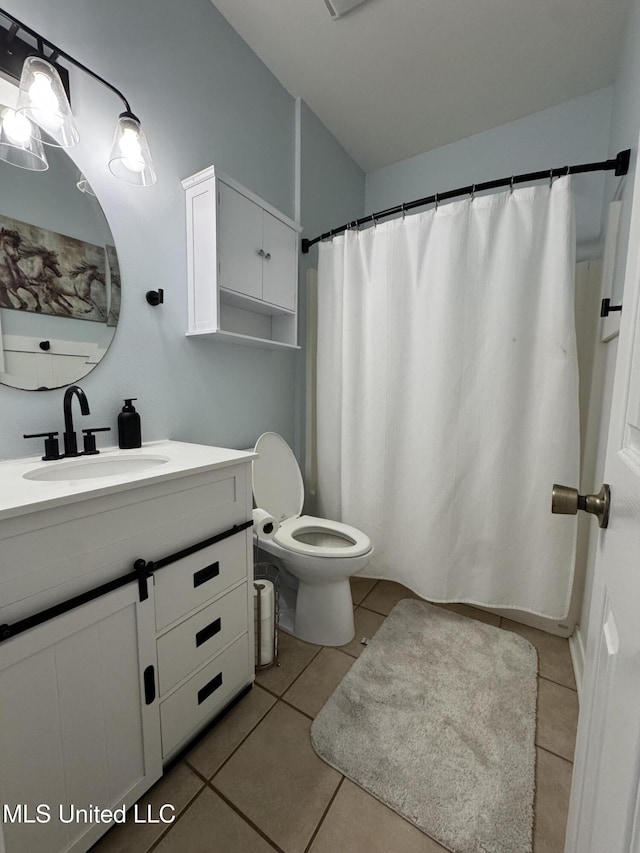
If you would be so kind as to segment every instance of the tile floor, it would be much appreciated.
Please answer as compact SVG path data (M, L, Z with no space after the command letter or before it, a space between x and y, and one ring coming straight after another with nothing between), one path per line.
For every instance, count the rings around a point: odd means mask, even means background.
M281 666L260 672L254 688L141 800L156 809L165 802L173 804L179 817L172 825L130 824L115 827L92 849L94 853L270 853L441 853L445 849L319 759L312 750L308 735L312 720L364 647L359 639L373 635L399 599L416 596L397 583L356 578L352 582L357 638L340 649L313 646L281 633L280 646ZM577 696L567 641L465 605L447 605L450 609L523 635L537 647L539 658L539 681L534 853L563 853L578 710Z

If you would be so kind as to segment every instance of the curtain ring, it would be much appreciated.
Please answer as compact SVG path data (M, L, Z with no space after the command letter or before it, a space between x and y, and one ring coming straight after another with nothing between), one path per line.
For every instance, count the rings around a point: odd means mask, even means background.
M437 212L439 205L439 200L438 193L436 193L435 196L435 209Z
M376 214L372 214L372 219L374 226L374 228L377 228L377 223Z
M553 187L552 186L553 180L553 169L550 169L549 180L549 188Z
M475 191L476 185L474 184L473 183L472 188L470 195L470 201L473 202L474 200L475 195Z
M510 194L513 194L514 190L514 176L512 176L510 180L510 185L509 183L510 189Z
M402 216L404 222L406 215L406 213L405 204L403 201L402 206Z

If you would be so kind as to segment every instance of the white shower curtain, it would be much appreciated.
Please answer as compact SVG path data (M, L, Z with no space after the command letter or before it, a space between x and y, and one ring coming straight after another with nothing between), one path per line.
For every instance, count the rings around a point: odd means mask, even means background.
M548 185L461 201L359 232L351 231L319 246L317 409L318 498L320 514L340 519L368 533L376 552L364 575L399 581L429 600L514 608L561 620L567 615L573 574L576 527L574 518L550 515L552 483L578 484L579 474L578 380L573 299L575 248L571 179L567 177Z

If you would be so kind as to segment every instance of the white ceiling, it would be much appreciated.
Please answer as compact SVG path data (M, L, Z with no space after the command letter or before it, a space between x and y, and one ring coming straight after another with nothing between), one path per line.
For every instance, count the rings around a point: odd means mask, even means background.
M338 20L331 19L323 0L211 0L293 96L301 96L354 159L367 172L510 121L613 83L629 0L370 0Z

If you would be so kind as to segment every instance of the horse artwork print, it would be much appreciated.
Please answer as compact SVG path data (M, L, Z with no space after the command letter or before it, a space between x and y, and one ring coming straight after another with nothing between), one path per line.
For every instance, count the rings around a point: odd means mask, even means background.
M4 216L0 216L0 308L5 308L101 322L107 321L107 285L105 248Z
M106 253L110 274L110 295L109 312L107 322L107 326L117 326L120 311L121 301L121 279L118 259L115 246L106 244Z

